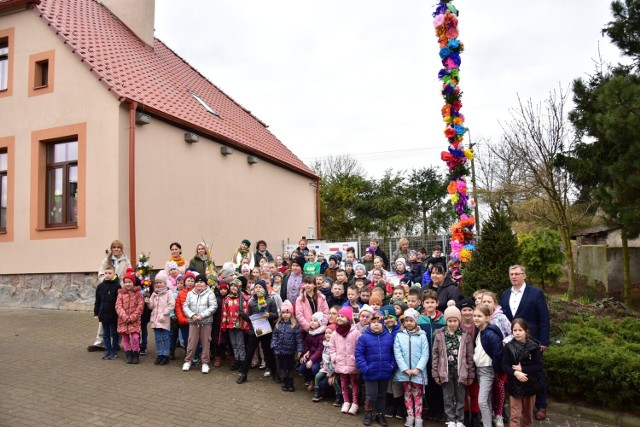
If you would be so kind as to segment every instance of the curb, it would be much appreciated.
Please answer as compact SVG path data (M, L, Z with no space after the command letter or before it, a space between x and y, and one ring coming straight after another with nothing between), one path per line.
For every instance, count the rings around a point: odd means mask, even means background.
M570 403L555 402L550 400L548 402L548 408L550 411L573 417L580 418L613 426L628 427L640 427L640 417L631 414L591 407L586 407Z

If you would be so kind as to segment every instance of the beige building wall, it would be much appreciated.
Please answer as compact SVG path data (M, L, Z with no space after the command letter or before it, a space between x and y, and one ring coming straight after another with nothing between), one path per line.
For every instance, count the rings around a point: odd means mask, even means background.
M97 269L107 247L116 236L127 242L128 230L126 203L128 196L126 166L128 138L123 140L123 135L127 134L128 121L123 121L118 101L79 60L31 10L0 17L0 29L15 27L13 67L13 95L0 99L0 137L15 136L14 214L13 237L11 241L0 241L0 274L15 274L93 271ZM83 124L86 130L85 221L81 237L57 238L65 233L46 231L35 231L30 213L37 198L32 185L37 176L33 169L32 132L78 124ZM29 96L29 64L31 55L54 50L52 92L43 95Z
M250 165L247 161L247 154L234 149L233 155L221 155L222 144L200 136L199 142L190 144L184 141L184 131L153 117L150 124L136 127L136 189L137 251L151 252L151 262L156 267L161 267L169 256L169 244L174 241L181 242L184 257L189 259L193 256L197 242L204 238L213 246L212 254L218 265L229 259L243 238L253 241L251 249L255 251L255 241L262 239L271 243L270 249L274 254L280 250L272 243L289 239L296 242L303 235L307 235L309 227L316 227L316 194L313 180L260 159L257 164Z

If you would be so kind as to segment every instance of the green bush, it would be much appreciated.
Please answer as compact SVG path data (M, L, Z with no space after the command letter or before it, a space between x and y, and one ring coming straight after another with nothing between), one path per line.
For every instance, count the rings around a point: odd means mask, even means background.
M549 393L563 400L577 400L592 404L635 413L640 413L640 319L628 317L622 319L598 318L588 313L580 313L565 319L561 327L564 336L558 337L559 344L553 345L545 352L545 368L547 373Z

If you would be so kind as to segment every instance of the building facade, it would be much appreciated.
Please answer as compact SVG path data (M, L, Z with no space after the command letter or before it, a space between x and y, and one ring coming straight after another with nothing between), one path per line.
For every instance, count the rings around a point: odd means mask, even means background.
M241 240L295 241L312 229L318 230L318 177L255 117L153 36L154 0L103 0L52 0L32 1L0 0L0 174L2 205L0 213L0 305L33 305L29 301L48 300L51 307L65 307L60 298L89 300L98 267L112 239L121 239L130 258L143 251L151 254L151 263L161 267L169 256L169 242L181 241L186 259L192 257L197 241L207 239L218 264L228 259Z

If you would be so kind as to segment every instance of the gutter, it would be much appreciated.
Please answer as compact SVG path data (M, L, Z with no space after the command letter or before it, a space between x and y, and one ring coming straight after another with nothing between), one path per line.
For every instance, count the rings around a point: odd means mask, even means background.
M132 264L134 265L137 259L136 224L135 197L135 121L137 102L129 100L129 155L128 173L129 177L129 196L128 200L129 210L129 241Z

